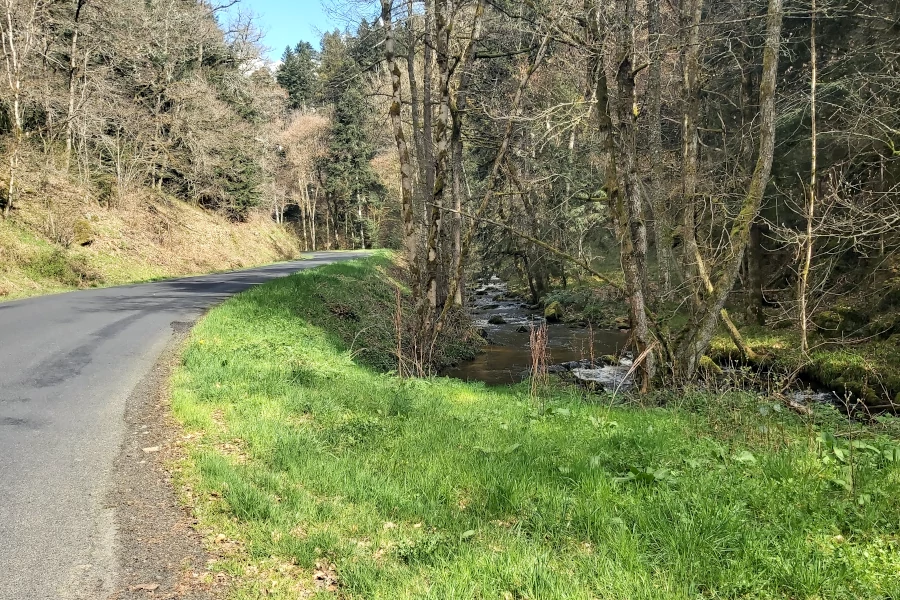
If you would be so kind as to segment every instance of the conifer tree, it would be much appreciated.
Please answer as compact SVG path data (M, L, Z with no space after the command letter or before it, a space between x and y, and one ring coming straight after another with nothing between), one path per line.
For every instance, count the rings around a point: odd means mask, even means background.
M319 94L319 84L317 71L318 54L309 42L300 41L293 49L287 46L282 58L282 63L279 67L276 76L277 81L286 91L288 95L288 106L292 109L304 108L314 103Z

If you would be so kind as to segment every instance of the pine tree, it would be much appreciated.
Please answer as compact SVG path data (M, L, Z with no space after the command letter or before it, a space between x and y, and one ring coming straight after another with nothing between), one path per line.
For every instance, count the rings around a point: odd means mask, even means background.
M368 108L362 91L358 85L350 85L339 97L335 105L327 153L320 166L325 179L324 188L337 214L344 215L345 220L351 219L354 205L359 207L356 218L362 210L361 206L366 203L371 195L377 192L379 186L377 178L369 163L375 155L375 148L368 135L365 125L365 118L368 113ZM353 225L354 232L359 229L360 223Z
M319 94L320 86L317 73L318 54L308 42L301 41L293 48L287 47L283 55L281 64L276 75L277 82L288 92L288 106L293 109L299 109L309 106L315 102Z

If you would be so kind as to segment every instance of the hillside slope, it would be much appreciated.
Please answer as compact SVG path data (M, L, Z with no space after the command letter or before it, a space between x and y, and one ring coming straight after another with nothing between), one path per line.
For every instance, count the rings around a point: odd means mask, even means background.
M30 197L8 220L0 220L0 301L60 291L243 268L298 257L299 248L296 237L264 216L251 214L245 222L235 223L216 213L202 209L166 195L145 190L110 207L78 196L76 188L50 187Z

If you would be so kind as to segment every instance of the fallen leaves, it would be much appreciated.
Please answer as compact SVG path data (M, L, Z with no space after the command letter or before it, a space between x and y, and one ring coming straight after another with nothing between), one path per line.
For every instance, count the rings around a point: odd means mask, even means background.
M317 588L332 592L337 591L337 586L338 580L336 572L336 565L325 562L317 562L315 571L313 575L314 584Z

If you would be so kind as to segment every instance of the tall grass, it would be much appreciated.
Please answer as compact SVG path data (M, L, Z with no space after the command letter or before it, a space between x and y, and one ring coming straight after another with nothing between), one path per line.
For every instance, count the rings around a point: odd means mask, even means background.
M900 510L900 456L894 437L854 431L853 489L846 487L848 443L839 419L805 423L759 398L742 393L724 394L710 407L710 397L698 393L676 399L681 408L612 407L572 389L550 391L543 406L532 399L528 385L494 389L447 379L400 379L359 364L360 360L385 370L396 368L394 329L395 287L384 280L389 260L383 256L309 271L256 288L212 311L194 330L173 383L173 410L184 427L188 454L178 469L182 491L220 557L213 567L237 581L234 597L451 598L545 599L778 598L900 598Z

